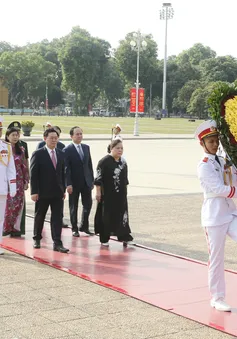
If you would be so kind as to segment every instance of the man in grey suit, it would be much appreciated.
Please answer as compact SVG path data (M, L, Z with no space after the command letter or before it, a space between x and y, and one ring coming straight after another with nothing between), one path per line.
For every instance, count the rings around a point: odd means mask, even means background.
M67 191L69 194L69 203L70 217L72 228L72 233L74 237L79 237L79 230L89 235L95 234L89 231L89 215L91 210L92 204L92 190L94 186L94 179L92 163L89 146L81 143L83 136L83 132L81 128L77 126L70 129L70 135L73 142L64 149L65 155L65 161L66 183ZM80 227L78 230L78 203L80 194L83 208Z

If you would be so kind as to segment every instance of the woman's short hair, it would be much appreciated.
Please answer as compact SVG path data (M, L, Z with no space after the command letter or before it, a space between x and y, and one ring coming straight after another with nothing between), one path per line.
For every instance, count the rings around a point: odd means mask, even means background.
M108 153L110 153L112 149L118 145L120 143L122 143L121 139L114 139L114 141L113 139L108 147Z

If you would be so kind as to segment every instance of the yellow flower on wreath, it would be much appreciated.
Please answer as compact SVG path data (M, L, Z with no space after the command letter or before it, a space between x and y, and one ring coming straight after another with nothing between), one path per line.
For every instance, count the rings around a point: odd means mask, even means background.
M227 123L229 126L230 131L236 140L237 140L237 96L234 96L234 98L232 98L226 101L225 106L225 119Z

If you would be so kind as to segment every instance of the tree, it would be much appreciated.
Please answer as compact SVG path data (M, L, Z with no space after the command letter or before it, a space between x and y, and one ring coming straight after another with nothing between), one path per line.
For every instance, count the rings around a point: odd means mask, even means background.
M224 57L219 57L206 60L202 61L200 65L202 77L206 81L213 81L234 82L237 78L237 59L231 56L222 56Z
M191 81L187 81L184 85L178 92L178 93L177 97L173 100L173 108L175 108L178 110L180 110L185 113L186 111L193 93L197 88L201 87L201 85L200 81L196 80L189 80Z
M186 104L182 99L180 103L178 98L179 94L178 94L185 84L191 81L200 81L201 77L200 63L204 60L211 60L215 58L216 54L210 47L206 47L199 43L194 45L194 46L187 50L185 50L177 56L173 56L169 57L167 65L167 105L168 111L175 109L180 109L184 111L187 109L188 102L185 98ZM187 92L187 87L185 87L183 92Z
M65 96L68 105L73 103L77 114L79 105L81 114L87 113L88 104L93 105L98 100L109 108L116 107L121 102L128 102L130 88L135 86L137 71L137 51L131 49L130 42L134 40L133 33L127 34L114 52L114 58L111 58L111 50L109 42L91 36L89 32L77 26L67 35L59 39L45 40L24 46L15 46L0 40L0 78L4 79L5 84L9 90L11 105L21 105L22 101L26 101L36 105L45 99L46 79L48 83L48 92L49 104L55 106L61 104ZM168 112L175 111L189 112L197 114L206 110L206 103L201 104L201 99L206 100L205 94L206 84L218 81L234 82L237 78L237 59L231 56L216 57L216 53L209 47L198 43L176 56L172 55L167 60L167 75L166 108ZM152 87L152 101L156 97L157 109L161 108L164 61L158 59L156 43L151 35L147 35L143 38L147 43L147 49L140 53L140 66L139 77L140 87L145 88L146 98L146 104Z
M34 106L39 104L41 98L44 97L47 77L49 83L53 82L55 76L56 68L54 64L43 59L40 55L24 51L24 52L14 52L5 52L0 55L0 63L1 75L4 80L4 85L8 88L10 97L11 106L16 105L22 105L22 101L30 101Z
M167 67L167 97L166 99L168 112L172 111L173 107L173 102L174 98L177 98L178 92L184 85L187 81L194 80L199 80L200 76L199 69L191 64L188 59L185 62L184 58L181 63L178 57L171 56L173 57L168 58ZM163 78L163 59L159 65Z
M75 111L78 115L78 104L80 104L80 111L86 114L88 105L93 103L100 93L104 68L108 61L107 57L109 53L108 48L109 44L102 40L91 37L88 32L77 27L73 29L70 35L66 37L64 41L65 43L59 54L59 59L62 67L63 81L63 85L65 89L75 93Z
M20 48L16 46L14 46L10 44L9 43L4 41L0 41L0 56L3 52L20 50Z
M147 35L143 38L147 43L146 50L140 52L140 61L139 82L141 83L141 87L145 88L146 92L149 93L150 84L153 84L157 81L158 71L157 48L158 49L157 45L152 36L153 35ZM136 80L137 64L137 52L131 48L130 42L134 39L133 37L133 33L128 33L124 40L120 41L120 45L115 52L115 57L117 62L118 68L127 83L132 84L132 88Z
M116 64L115 60L111 58L106 65L104 73L103 81L103 85L102 86L104 90L108 103L109 108L115 104L117 100L123 97L124 85L124 83L116 66Z
M44 40L38 43L31 44L27 44L23 49L28 53L34 53L38 54L42 56L44 60L53 63L56 67L56 73L53 82L51 80L48 94L49 106L56 106L60 105L63 101L63 94L61 89L62 79L62 74L61 65L58 59L58 54L61 47L63 43L62 39L55 39L51 42L47 41L49 40Z
M208 99L213 88L214 84L215 83L211 83L202 88L200 87L195 90L192 94L190 102L187 108L187 112L193 115L198 116L200 119L208 116Z
M216 52L214 51L209 47L205 46L200 43L196 43L189 49L184 51L178 55L177 59L180 64L189 62L190 64L194 66L198 66L199 65L201 61L215 58L216 56Z

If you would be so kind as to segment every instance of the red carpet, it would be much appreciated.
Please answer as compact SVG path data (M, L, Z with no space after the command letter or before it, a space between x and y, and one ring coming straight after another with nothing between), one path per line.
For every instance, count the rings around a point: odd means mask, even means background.
M209 295L207 285L207 268L205 264L166 253L135 246L124 248L121 243L111 240L109 248L101 248L98 237L87 237L73 238L70 229L63 229L63 240L64 246L70 248L69 254L61 254L52 250L52 242L48 222L45 226L41 249L32 249L32 233L33 219L27 217L27 233L24 239L4 238L3 247L14 252L34 259L40 262L115 290L140 300L214 328L232 335L237 335L237 295L236 291L237 281L237 274L233 272L226 272L227 290L227 300L234 308L231 313L219 312L209 306Z

